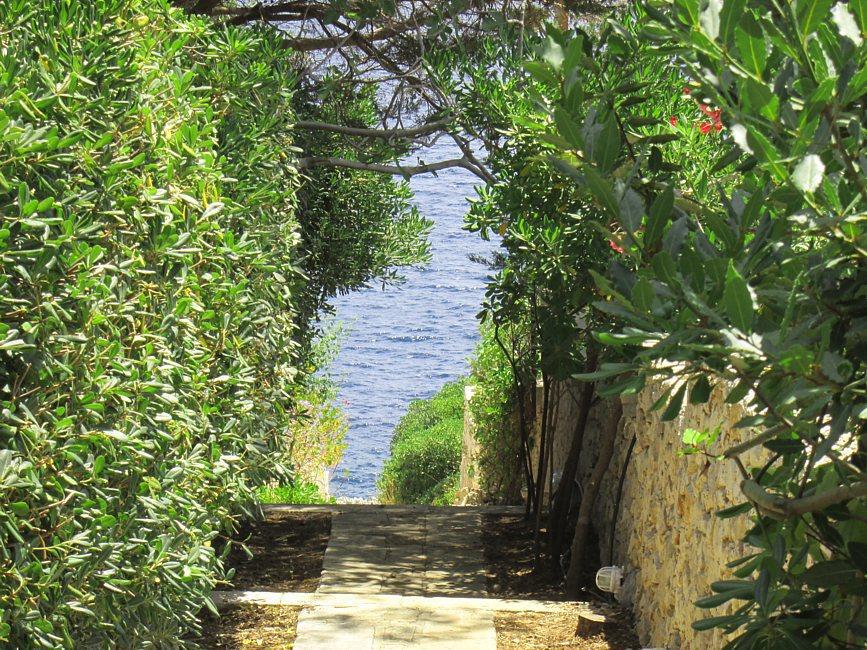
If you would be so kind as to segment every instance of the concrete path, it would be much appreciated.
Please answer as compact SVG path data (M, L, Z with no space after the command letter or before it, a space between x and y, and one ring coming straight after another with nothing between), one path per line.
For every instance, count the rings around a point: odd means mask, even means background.
M481 538L481 511L474 508L447 508L408 506L368 506L359 508L336 509L333 514L331 536L325 556L317 604L302 611L298 623L295 650L321 650L325 649L370 650L408 648L496 650L496 636L493 625L493 609L469 606L466 600L485 597L485 566ZM454 606L444 606L445 598L453 598Z

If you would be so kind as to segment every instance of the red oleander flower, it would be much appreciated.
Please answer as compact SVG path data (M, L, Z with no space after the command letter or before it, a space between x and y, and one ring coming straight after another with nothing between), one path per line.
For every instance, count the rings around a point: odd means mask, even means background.
M678 118L676 116L672 116L669 118L669 122L672 126L676 126L678 122Z
M613 240L609 240L609 244L610 248L619 254L623 254L625 250L614 241Z
M683 95L689 95L691 94L691 90L688 86L684 86L682 90Z
M707 105L703 103L699 105L700 110L713 121L715 122L719 121L722 113L721 109L712 109Z
M702 133L705 134L709 133L712 129L717 132L721 131L723 127L721 120L722 109L713 109L706 104L700 103L699 106L700 111L710 119L710 122L702 122L699 126Z

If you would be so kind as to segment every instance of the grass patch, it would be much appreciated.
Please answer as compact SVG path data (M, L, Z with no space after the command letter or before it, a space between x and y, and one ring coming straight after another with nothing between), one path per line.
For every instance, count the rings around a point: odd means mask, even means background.
M314 483L298 482L294 484L274 486L264 486L258 489L257 494L260 503L265 504L325 504L336 503L334 498L323 495Z

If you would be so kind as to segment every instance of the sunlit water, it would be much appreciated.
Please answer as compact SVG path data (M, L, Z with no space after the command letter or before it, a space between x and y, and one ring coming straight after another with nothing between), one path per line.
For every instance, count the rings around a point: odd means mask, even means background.
M332 480L332 490L337 497L374 498L376 480L387 457L393 430L412 399L430 397L446 382L468 372L468 359L478 340L478 325L475 317L482 302L487 268L469 259L470 254L489 257L496 244L460 229L468 206L466 198L474 195L475 176L463 169L450 169L439 173L439 177L415 176L411 183L419 210L435 223L430 236L432 260L425 268L405 270L405 284L383 290L378 285L336 300L337 317L347 328L333 371L340 387L339 395L349 419L348 448ZM427 162L456 156L449 146L441 146L437 152L424 156Z

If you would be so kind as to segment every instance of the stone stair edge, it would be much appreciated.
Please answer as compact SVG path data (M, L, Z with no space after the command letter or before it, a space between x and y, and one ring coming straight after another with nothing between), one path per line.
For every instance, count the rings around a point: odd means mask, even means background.
M453 606L474 610L507 611L548 611L552 608L568 606L587 612L604 613L604 609L592 603L581 601L566 601L509 599L489 597L445 596L429 596L390 594L345 593L248 591L240 590L215 590L212 594L212 600L218 609L237 604L280 605L306 607L347 607L376 607L389 606L437 609L446 606Z

